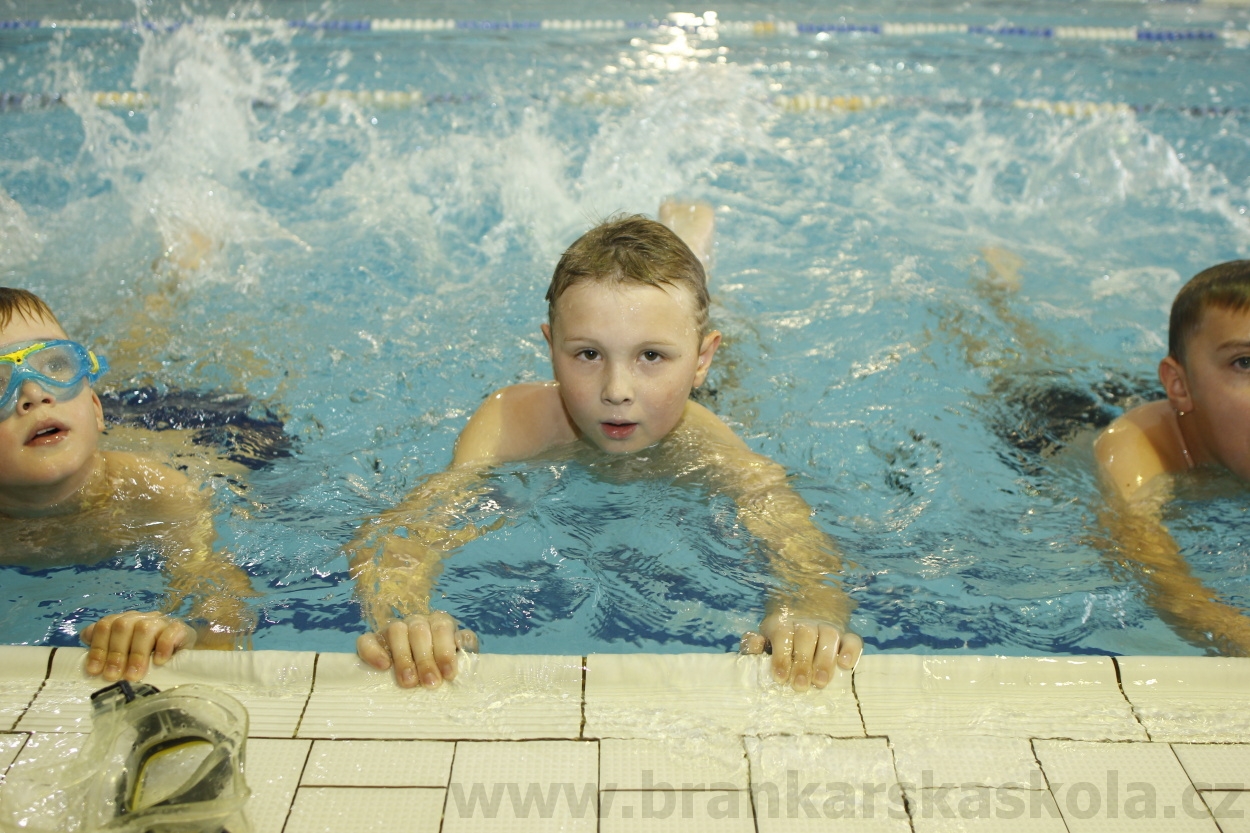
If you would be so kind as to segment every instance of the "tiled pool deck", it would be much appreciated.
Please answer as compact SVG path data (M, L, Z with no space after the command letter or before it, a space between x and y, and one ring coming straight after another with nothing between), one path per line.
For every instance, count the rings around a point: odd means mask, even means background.
M402 691L346 654L187 652L147 678L161 689L185 683L212 684L243 701L251 717L245 777L254 792L247 809L254 833L309 833L313 831L829 831L1214 831L1250 833L1250 659L866 655L858 669L820 692L797 695L768 681L763 658L722 655L595 655L584 657L482 655L463 660L461 680L435 691ZM90 727L87 698L101 684L82 675L82 649L0 647L0 771L74 755Z

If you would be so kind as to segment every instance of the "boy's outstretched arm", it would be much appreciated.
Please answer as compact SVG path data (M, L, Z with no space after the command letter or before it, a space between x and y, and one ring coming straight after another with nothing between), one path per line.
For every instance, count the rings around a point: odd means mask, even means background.
M1166 623L1185 639L1198 646L1215 649L1224 656L1250 656L1250 618L1241 611L1218 600L1217 594L1193 575L1176 542L1163 523L1161 511L1164 494L1127 500L1117 496L1110 497L1099 513L1099 521L1107 537L1095 539L1095 544L1120 567L1126 569L1139 581L1145 592L1146 601Z
M119 679L138 680L148 672L150 661L162 666L179 650L194 648L229 650L246 643L255 626L255 610L244 600L257 595L248 576L227 554L213 549L216 535L209 503L180 472L127 455L115 454L110 460L110 476L121 473L129 483L140 484L154 516L165 519L169 527L163 550L168 591L162 611L131 611L107 616L85 628L80 637L89 647L86 665L87 674L101 674L108 682ZM169 615L189 597L192 602L188 621Z
M713 490L732 496L737 504L739 521L765 546L772 570L785 587L774 591L766 604L766 613L758 632L743 636L742 649L745 653L760 653L771 643L773 676L799 691L826 686L838 669L852 670L863 651L862 638L847 629L854 604L836 582L843 563L834 541L812 522L810 506L791 488L783 467L753 452L720 420L700 406L690 414L694 421L710 438L705 447L717 472Z
M564 421L557 388L550 384L525 384L508 387L487 398L458 437L451 467L420 484L398 507L364 523L355 538L345 547L363 614L370 631L357 640L357 654L380 671L393 667L397 681L402 687L435 686L456 676L456 650L477 651L477 637L472 631L459 628L449 614L431 609L430 597L444 557L463 544L502 525L503 518L483 528L464 521L464 513L483 493L484 473L499 463L526 458L568 437L557 429Z
M788 589L775 589L766 603L766 613L758 633L771 644L773 676L780 682L789 681L795 690L804 691L811 685L823 689L839 667L847 672L855 667L863 650L862 639L847 628L854 603L836 583L843 562L833 541L811 521L811 507L789 487L783 468L762 458L749 464L740 494L735 495L742 524L765 545L774 574ZM763 648L751 634L744 636L743 649L749 653Z
M470 524L457 525L464 510L474 503L481 492L482 478L476 468L454 467L428 478L398 506L366 522L345 548L362 613L369 631L357 639L357 654L380 671L393 667L398 685L434 687L456 676L456 649L477 651L477 639L471 630L459 629L450 614L430 608L430 597L444 557L486 530Z

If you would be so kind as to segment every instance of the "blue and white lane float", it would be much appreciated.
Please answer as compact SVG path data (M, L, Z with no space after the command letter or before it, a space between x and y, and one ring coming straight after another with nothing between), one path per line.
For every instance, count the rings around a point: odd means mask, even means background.
M766 102L785 114L818 113L837 114L884 108L953 111L1006 108L1049 113L1070 118L1086 118L1159 112L1173 112L1196 117L1217 117L1246 114L1249 110L1243 107L1192 106L1159 104L1138 105L1118 102L1074 101L1053 101L1041 99L974 99L958 100L910 96L799 93L794 95L774 95ZM486 98L481 94L431 94L420 91L390 90L331 90L305 93L298 99L301 106L318 108L348 105L373 109L397 109L428 106L467 104ZM158 104L153 95L144 91L92 91L68 95L61 94L0 92L0 111L37 110L69 105L75 101L84 101L101 108L134 111L148 109ZM637 99L625 94L590 92L585 94L560 97L561 103L577 106L607 108L630 106ZM274 106L275 102L256 99L252 104L260 108Z
M339 20L221 19L212 22L228 30L271 30L280 28L325 32L609 31L678 28L697 34L772 36L835 35L901 37L960 35L1033 38L1044 40L1128 41L1169 42L1205 41L1240 48L1250 47L1250 29L1157 29L1149 27L1050 26L990 25L939 22L805 23L790 21L736 21L719 19L713 11L700 15L684 14L661 20L633 21L608 19L464 20L441 18L396 18ZM141 28L154 31L170 31L193 23L189 21L132 21L113 19L31 19L23 20L0 20L0 31L33 29L134 31Z

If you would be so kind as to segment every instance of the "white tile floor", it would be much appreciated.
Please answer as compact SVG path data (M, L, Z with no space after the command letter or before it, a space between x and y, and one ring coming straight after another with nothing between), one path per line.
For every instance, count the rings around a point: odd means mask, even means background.
M192 682L217 686L243 701L252 716L245 775L253 791L247 811L254 833L301 833L387 829L457 833L489 831L915 831L919 833L1011 830L1015 833L1140 830L1250 832L1250 660L1189 658L1016 658L873 655L823 692L797 695L770 682L763 659L726 655L549 657L487 655L463 658L460 680L437 691L401 691L350 655L270 652L238 653L188 652L148 678L161 689ZM86 698L101 684L82 675L83 650L0 647L0 771L9 776L76 756L90 727Z

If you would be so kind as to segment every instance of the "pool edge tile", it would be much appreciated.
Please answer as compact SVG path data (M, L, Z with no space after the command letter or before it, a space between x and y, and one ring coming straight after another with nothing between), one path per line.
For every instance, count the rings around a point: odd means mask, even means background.
M716 733L734 735L818 732L840 737L864 737L850 674L840 674L824 689L799 693L772 680L767 656L704 654L592 654L587 656L585 733L586 737L632 739L663 739L679 728L695 734Z
M54 649L40 646L16 646L0 645L0 667L3 671L0 677L0 731L8 732L16 729L23 718L33 704L49 673L49 661Z
M400 689L389 672L375 671L352 654L320 654L318 675L297 736L322 739L423 739L427 740L561 738L580 738L582 657L543 655L462 655L458 678L435 689Z
M238 699L247 709L249 716L249 736L290 737L294 735L311 690L316 655L310 652L256 651L242 652L192 651L178 652L164 667L153 668L143 680L162 690L190 684L211 686ZM90 694L111 684L82 671L87 651L81 648L57 648L53 659L51 672L35 700L19 722L18 728L25 731L69 732L90 731Z
M1250 658L1230 657L1150 657L1117 657L1123 688L1138 718L1149 732L1152 740L1167 742L1250 742Z
M1112 741L1149 739L1120 687L1111 657L999 657L968 655L869 655L855 672L856 691L868 736L926 733L985 735L1022 738L1049 737Z

